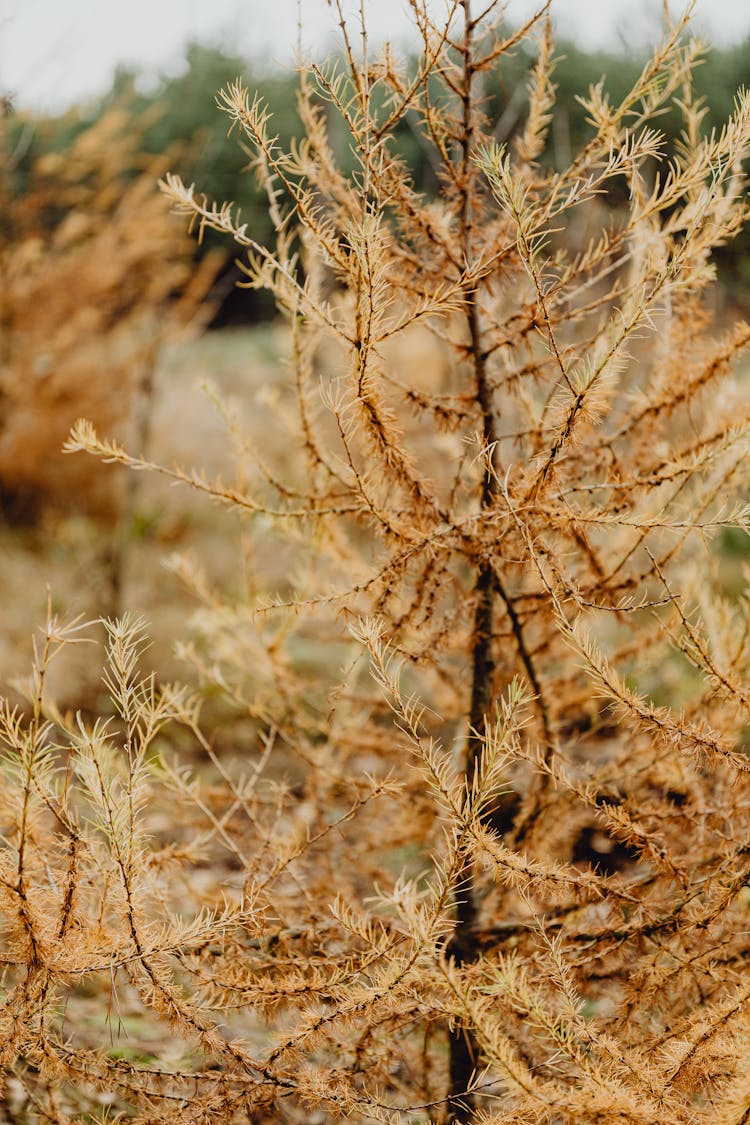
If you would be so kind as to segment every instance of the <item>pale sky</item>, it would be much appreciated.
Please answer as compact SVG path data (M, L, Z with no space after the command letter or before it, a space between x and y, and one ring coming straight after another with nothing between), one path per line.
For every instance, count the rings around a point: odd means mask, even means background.
M218 42L249 56L288 66L297 40L298 0L0 0L0 94L13 93L19 107L53 110L106 89L118 62L152 74L164 69L176 69L185 44L192 39ZM657 39L663 0L553 0L553 13L560 33L574 39L584 48L617 46L618 41L634 45ZM734 43L750 33L750 0L698 0L695 24L700 32L719 44ZM365 0L371 37L409 44L405 0ZM304 48L318 51L336 43L335 21L328 0L301 0ZM507 0L508 15L517 21L530 15L538 5L530 0ZM346 0L347 8L358 9L358 0ZM672 0L672 12L682 11L682 4ZM445 0L433 0L434 10L439 11Z

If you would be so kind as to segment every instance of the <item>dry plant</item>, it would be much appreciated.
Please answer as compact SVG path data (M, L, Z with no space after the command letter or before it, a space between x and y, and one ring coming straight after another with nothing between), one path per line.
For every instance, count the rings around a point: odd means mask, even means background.
M131 433L139 396L149 397L155 357L165 340L203 314L206 294L219 265L213 257L195 272L189 240L177 236L152 185L168 165L170 156L147 157L140 148L145 119L138 120L123 101L83 128L64 151L45 151L31 160L26 150L31 142L44 149L49 123L27 119L14 133L12 117L0 121L5 159L0 174L0 275L2 282L0 297L0 482L6 511L12 516L32 515L41 505L112 516L117 510L112 481L98 480L82 460L63 459L59 450L74 420L83 414L124 438Z
M185 483L246 519L245 555L233 597L221 597L186 558L173 564L198 599L194 641L183 646L206 689L235 708L236 737L221 747L201 724L199 698L138 676L139 626L111 623L105 679L116 713L95 722L58 713L44 691L51 652L80 635L50 621L23 713L6 710L0 887L4 919L2 1053L15 1120L78 1122L101 1101L141 1122L328 1121L741 1125L750 1115L748 761L748 619L745 602L725 598L715 580L711 534L749 522L743 494L750 411L735 366L750 338L747 324L721 333L709 317L713 249L733 236L746 218L742 164L750 144L750 96L743 91L722 132L704 137L690 79L701 48L674 22L621 105L611 104L603 80L585 95L591 137L566 168L552 171L542 159L554 104L553 52L547 7L515 33L492 21L496 12L453 0L444 23L410 0L423 51L414 69L368 49L365 20L355 34L342 15L343 60L301 68L300 105L306 136L289 152L278 147L269 110L236 82L219 99L266 189L277 245L259 245L231 205L215 206L171 175L163 190L194 225L222 230L242 248L248 285L270 289L290 327L290 388L275 398L280 427L266 449L248 445L226 409L239 467L235 484L152 464L79 422L67 447ZM525 128L508 150L497 146L482 107L487 82L528 36L539 39ZM391 143L402 120L418 131L442 179L439 199L422 198ZM451 359L441 377L399 362L399 345L423 326ZM629 185L629 211L602 224L597 200L622 179ZM672 104L685 118L678 151L664 153L658 116ZM345 127L357 165L342 173L328 137ZM566 227L589 228L585 248L571 251ZM187 736L203 758L185 766ZM83 1016L94 1004L99 1039Z

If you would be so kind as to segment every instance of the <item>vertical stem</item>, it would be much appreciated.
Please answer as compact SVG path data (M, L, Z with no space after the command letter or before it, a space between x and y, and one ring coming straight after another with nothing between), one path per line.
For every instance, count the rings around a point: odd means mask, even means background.
M491 706L494 671L492 644L495 586L492 566L488 558L478 560L474 590L475 606L471 642L471 696L469 709L465 767L467 786L471 788L479 755L482 749L485 718ZM462 0L465 24L463 49L464 59L463 128L461 163L461 181L463 192L462 230L464 258L470 268L472 256L473 198L471 161L474 127L473 85L474 73L471 8L471 0ZM447 1121L451 1123L465 1122L472 1116L475 1104L473 1094L465 1094L478 1063L478 1045L471 1029L457 1026L449 1035L449 1088L447 1102ZM474 961L479 953L476 937L477 904L472 863L466 861L457 883L455 908L456 926L447 952L457 966ZM470 354L474 370L476 399L481 413L484 449L493 449L496 437L491 391L486 376L486 361L483 350L477 288L466 292L466 310L470 341ZM498 483L490 465L486 464L481 480L480 503L482 509L490 508L494 502Z
M466 748L465 773L468 789L472 787L477 761L482 749L485 718L491 706L494 665L492 646L495 583L493 569L488 559L479 559L474 589L475 605L471 642L471 691ZM474 1097L465 1093L478 1062L478 1045L470 1029L457 1026L450 1034L448 1122L466 1122L473 1113ZM477 906L472 865L467 860L460 874L456 895L456 926L447 952L457 966L474 961L479 953L476 937ZM485 444L491 446L495 439L495 427L481 350L478 346L479 327L475 293L469 297L468 317L472 338L472 349L476 378L477 396L481 409ZM481 488L481 506L488 509L493 502L497 480L488 465L483 472Z

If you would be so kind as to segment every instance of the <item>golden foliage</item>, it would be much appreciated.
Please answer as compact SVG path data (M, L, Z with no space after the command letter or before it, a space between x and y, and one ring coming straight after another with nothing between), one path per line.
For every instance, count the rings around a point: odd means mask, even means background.
M22 194L14 190L14 156L5 143L6 161L0 180L0 205L3 215L0 239L2 349L0 353L0 481L7 500L16 495L18 502L41 500L65 509L117 513L111 483L99 482L83 462L62 458L60 447L75 418L84 413L100 425L127 434L134 402L151 376L156 355L164 341L195 318L216 273L216 258L208 258L199 270L193 270L190 241L176 234L152 185L170 157L147 157L140 149L142 125L125 104L110 108L79 133L64 152L47 151L35 159Z
M603 82L587 93L592 137L564 169L542 162L554 92L547 9L511 36L464 0L438 24L413 0L423 57L411 73L390 54L357 53L343 15L344 62L303 70L300 99L306 136L288 153L278 147L269 110L235 82L219 98L266 188L278 243L261 246L230 204L213 204L169 174L162 187L193 225L222 230L240 246L249 286L269 288L290 325L290 388L278 398L278 432L265 450L248 446L230 425L240 456L237 482L210 481L197 470L159 470L240 513L247 526L242 578L228 601L184 558L173 565L198 600L193 641L183 647L208 695L221 697L257 736L221 749L201 727L198 698L138 676L138 625L111 622L105 678L115 714L92 722L57 714L43 687L52 649L75 637L50 621L23 714L5 709L2 877L5 934L4 1063L28 1120L74 1121L102 1097L139 1121L476 1120L499 1125L740 1122L748 1119L748 648L747 607L716 590L709 537L725 527L747 529L748 398L736 369L750 337L746 324L721 332L708 315L713 251L745 222L743 162L750 146L750 101L744 92L722 133L702 138L689 90L697 52L682 21L673 25L621 105L611 104ZM482 108L485 77L528 35L542 36L527 127L512 153L496 146ZM394 147L394 128L413 122L441 173L440 198L422 198ZM439 381L400 362L393 344L423 324L449 359ZM80 421L67 446L136 469L160 469ZM112 1037L86 1043L79 1023L83 993L110 980ZM672 158L664 154L658 115L675 100L686 116L685 138ZM127 1054L116 1037L116 1004L126 1001L142 1023ZM629 185L628 211L603 220L597 200L618 180ZM334 158L328 122L345 129L357 165L346 173ZM260 541L277 563L276 599L252 567ZM678 699L668 681L678 659L694 669ZM566 233L573 213L586 216L585 246Z

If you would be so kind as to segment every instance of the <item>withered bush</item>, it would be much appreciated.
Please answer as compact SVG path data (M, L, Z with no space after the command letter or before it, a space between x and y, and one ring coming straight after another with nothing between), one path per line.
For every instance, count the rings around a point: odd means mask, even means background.
M149 386L156 354L166 339L198 317L218 265L213 256L194 272L190 241L176 233L152 184L168 165L166 157L145 157L139 142L148 117L137 119L124 101L81 130L65 151L44 151L33 160L19 191L17 167L30 135L38 130L45 148L45 123L27 119L24 129L11 131L11 118L0 122L4 160L0 174L0 255L2 340L0 344L0 480L4 511L12 517L33 515L45 506L110 516L118 511L112 480L104 481L81 459L62 458L61 445L75 419L83 414L125 439L138 395Z
M611 105L604 80L585 95L591 137L562 172L541 163L554 102L553 49L546 10L511 35L465 0L437 24L417 0L410 5L424 47L415 70L368 50L366 29L344 29L345 62L302 70L299 104L307 135L289 152L278 147L268 109L236 82L219 96L266 189L278 242L260 246L231 206L215 206L170 175L163 189L192 223L224 231L241 246L249 285L270 289L290 328L290 378L267 449L248 445L226 412L239 459L234 485L148 462L79 422L67 447L184 482L245 517L247 546L235 590L223 598L186 558L173 563L198 600L193 639L182 647L209 694L235 709L236 731L218 742L201 724L199 695L138 677L139 626L111 622L105 678L117 714L94 721L60 714L44 691L50 654L80 634L50 621L29 691L29 714L6 711L1 892L4 918L2 1057L15 1119L79 1121L100 1101L142 1121L452 1121L740 1125L750 1113L747 605L722 594L710 541L718 529L747 526L748 398L737 370L750 330L711 323L712 249L734 236L746 217L743 164L750 142L750 96L743 92L722 132L703 137L690 79L701 49L674 23L623 102ZM497 148L482 110L485 76L529 36L539 38L525 127L510 149ZM425 202L389 145L396 124L406 118L428 147L443 184L439 200ZM657 127L662 108L674 102L685 119L679 148L667 154ZM347 129L358 167L345 176L332 158L328 128ZM446 363L422 371L412 346L419 330L435 335ZM628 214L608 221L599 203L611 184L628 183Z

